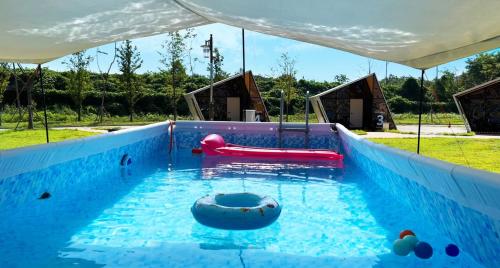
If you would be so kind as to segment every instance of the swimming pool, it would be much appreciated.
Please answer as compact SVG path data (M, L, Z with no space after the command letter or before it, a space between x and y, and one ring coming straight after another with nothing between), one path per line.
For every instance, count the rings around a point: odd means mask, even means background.
M94 144L101 142L98 138L85 139L95 149L104 150L96 154L78 155L91 150L76 143L66 143L72 146L60 147L60 151L72 151L75 159L1 179L0 267L63 267L76 265L86 267L280 267L402 267L477 267L493 264L495 260L484 262L464 251L455 259L444 254L444 247L451 242L458 243L453 235L436 228L435 220L428 218L402 199L390 194L390 187L383 187L368 168L369 160L357 157L364 165L348 158L342 167L334 165L219 158L208 158L190 153L200 136L212 131L224 134L227 140L252 145L272 145L276 140L275 134L267 134L263 129L253 132L242 125L220 124L215 127L205 124L177 124L173 152L169 154L169 138L164 124L141 131L114 135L128 141L123 145L108 149ZM276 222L266 228L250 231L224 231L203 226L195 221L190 212L190 207L197 198L215 192L240 192L245 191L271 195L283 206L282 214ZM392 243L402 229L413 229L420 239L428 242L434 247L434 256L428 260L419 259L414 256L400 257L391 253ZM311 141L311 147L336 148L343 141L323 127L313 129L316 138ZM302 141L299 133L285 138L285 144L291 147L300 147ZM135 160L129 168L123 170L117 163L126 152ZM52 193L49 199L36 199L45 191ZM265 129L273 133L273 125ZM51 162L60 159L53 155ZM395 177L389 182L395 186ZM11 158L20 155L12 153Z

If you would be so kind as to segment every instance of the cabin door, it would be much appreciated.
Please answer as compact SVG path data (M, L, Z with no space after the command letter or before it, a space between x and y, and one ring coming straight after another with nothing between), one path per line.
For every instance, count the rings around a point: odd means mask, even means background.
M238 97L228 97L227 100L227 120L230 121L240 121L240 98Z
M362 128L363 124L363 99L350 99L350 127L353 128Z

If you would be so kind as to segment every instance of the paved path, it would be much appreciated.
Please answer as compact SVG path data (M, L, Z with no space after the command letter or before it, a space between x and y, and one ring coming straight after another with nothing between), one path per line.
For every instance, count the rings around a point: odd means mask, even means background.
M466 133L467 131L464 125L453 125L449 126L445 125L422 125L421 128L421 133L424 134L437 134L448 133L453 134ZM397 127L399 131L406 132L418 132L418 125L398 125Z
M91 132L101 133L105 133L109 132L107 130L92 128L94 127L55 127L49 129L58 130L75 130Z
M485 135L463 136L443 135L443 133L455 134L466 133L466 129L465 126L459 125L453 125L449 127L445 125L421 125L421 136L427 138L435 137L454 138L460 138L483 139L500 139L500 135ZM368 138L415 138L418 136L415 134L406 134L387 132L368 132L368 134L361 137ZM411 132L418 133L418 125L398 125L398 130L405 132Z
M368 132L368 134L367 135L363 135L360 137L369 138L417 138L417 134L402 134L386 132ZM441 135L437 134L422 134L421 137L424 138L430 138L439 137L445 138L476 139L500 139L500 135L485 135L463 136Z
M114 128L125 129L138 127L140 126L99 126L95 127L55 127L50 129L67 129L84 131L100 133L108 133L108 130L105 129L109 129Z

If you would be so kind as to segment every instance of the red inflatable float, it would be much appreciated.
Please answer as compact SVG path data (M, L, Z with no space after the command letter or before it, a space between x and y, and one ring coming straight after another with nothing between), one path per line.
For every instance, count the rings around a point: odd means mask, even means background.
M308 149L287 149L256 147L252 147L230 144L226 144L224 140L220 135L214 134L210 134L201 141L201 145L204 153L209 156L217 155L226 156L241 157L264 158L292 159L299 160L343 160L343 155L342 155L330 150Z

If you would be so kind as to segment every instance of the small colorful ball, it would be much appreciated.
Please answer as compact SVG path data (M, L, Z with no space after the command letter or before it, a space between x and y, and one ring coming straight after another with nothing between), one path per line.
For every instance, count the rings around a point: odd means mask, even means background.
M393 246L393 251L396 255L401 256L407 256L410 252L411 251L410 244L406 241L402 239L398 239L394 241Z
M414 250L415 247L418 242L418 240L416 236L412 235L406 235L406 237L405 235L403 239L405 242L406 240L409 245L411 250Z
M447 255L453 257L455 257L459 255L459 248L454 244L449 244L445 249Z
M415 255L420 258L424 259L428 259L433 256L433 251L432 247L428 243L421 241L417 243L414 249Z
M416 236L414 232L410 230L403 230L401 233L400 231L399 238L402 239L407 235L411 235Z

